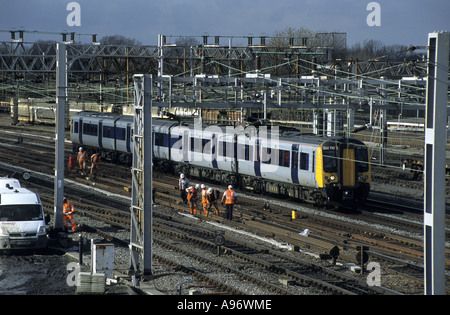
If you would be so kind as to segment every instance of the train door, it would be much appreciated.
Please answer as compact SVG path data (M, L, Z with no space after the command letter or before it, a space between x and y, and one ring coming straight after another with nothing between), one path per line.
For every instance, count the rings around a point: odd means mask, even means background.
M291 165L291 176L293 184L299 184L299 173L298 175L299 169L299 146L295 144L292 145Z
M103 120L99 120L98 130L99 128L98 135L98 140L99 144L98 142L100 148L103 148Z
M344 187L351 187L355 186L355 163L355 153L353 148L344 148L342 152L342 183Z
M232 153L234 154L232 155L231 170L233 172L238 172L238 167L237 150L237 134L234 134L232 140L232 144L231 144L233 148Z
M256 138L254 150L254 168L255 174L257 177L261 177L261 162L260 153L261 155L260 148L260 140Z
M79 142L81 146L83 143L83 136L82 138L83 130L83 120L81 117L79 120Z
M189 162L189 153L190 147L189 134L189 130L185 130L183 133L183 146L182 144L183 158L184 162L187 163Z
M217 158L218 146L217 148L218 143L218 139L216 134L213 134L212 137L211 149L212 161L212 167L216 169L218 168Z
M126 148L127 152L131 152L131 124L127 124L126 131Z

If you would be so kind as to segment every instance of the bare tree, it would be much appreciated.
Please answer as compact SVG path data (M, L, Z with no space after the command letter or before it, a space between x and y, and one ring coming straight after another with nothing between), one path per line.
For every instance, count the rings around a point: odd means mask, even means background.
M200 42L196 39L193 37L181 37L177 39L175 43L177 46L186 47L195 47L200 45Z
M303 38L312 38L316 32L303 28L296 29L288 27L281 31L275 31L273 37L269 40L268 45L270 47L288 47L292 44L301 46L300 45L304 44ZM294 39L294 43L290 43L290 39Z
M399 60L403 60L411 55L408 51L407 46L401 45L391 45L389 46L384 44L380 41L374 40L366 40L362 43L356 43L344 53L346 59L353 58L351 59L369 60L367 59L385 60L389 60L394 61Z
M134 46L141 45L143 44L139 41L135 39L131 39L126 37L122 35L111 35L109 36L105 36L100 39L101 44L108 45L119 45Z

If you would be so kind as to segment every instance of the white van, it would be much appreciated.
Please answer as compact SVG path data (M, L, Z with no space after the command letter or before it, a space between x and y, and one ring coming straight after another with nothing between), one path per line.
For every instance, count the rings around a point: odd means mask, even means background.
M48 237L46 230L46 221L43 209L39 195L27 189L21 187L18 181L10 179L0 178L0 251L4 250L19 249L41 249L47 247Z
M21 186L19 180L12 178L4 177L0 177L0 189L3 188L12 188L10 187L16 188L20 188Z

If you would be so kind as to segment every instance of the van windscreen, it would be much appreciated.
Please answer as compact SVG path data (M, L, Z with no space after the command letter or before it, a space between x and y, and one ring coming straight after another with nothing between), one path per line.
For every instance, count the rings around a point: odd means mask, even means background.
M43 220L43 214L42 210L41 205L0 205L0 221L32 221Z

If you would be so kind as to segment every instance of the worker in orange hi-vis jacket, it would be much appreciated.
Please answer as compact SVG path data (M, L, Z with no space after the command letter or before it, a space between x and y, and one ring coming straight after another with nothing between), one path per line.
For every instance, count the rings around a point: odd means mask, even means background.
M91 164L90 176L92 180L94 176L97 177L98 173L98 171L100 159L99 155L96 153L94 153L91 157L92 166Z
M207 210L209 215L209 211L210 212L212 207L214 207L216 215L220 216L219 215L219 209L217 205L218 195L219 197L217 189L209 188L206 195L207 199L208 208Z
M234 205L236 204L237 198L235 191L232 190L232 185L229 185L227 191L225 191L222 197L222 204L224 204L225 202L226 208L226 219L231 220L232 220L233 215Z
M82 176L86 171L86 166L87 156L87 152L81 147L80 146L79 151L77 157L77 158Z
M202 201L203 211L206 217L209 213L207 208L208 204L207 195L207 187L203 184L201 184L201 193Z
M78 229L77 228L74 218L74 214L75 210L73 203L65 197L64 196L63 205L63 221L64 227L69 233L74 232Z
M196 215L197 210L197 206L196 203L198 198L196 189L192 186L190 186L190 187L186 189L187 194L187 198L190 208L190 214L195 215Z

